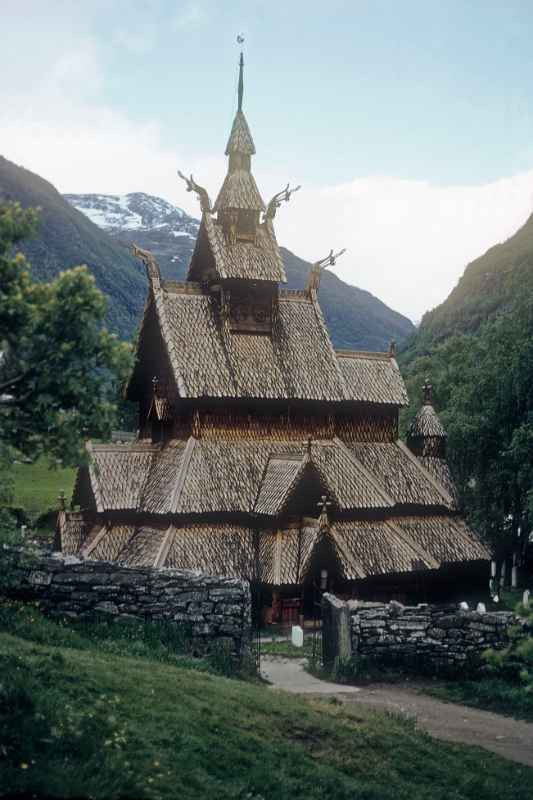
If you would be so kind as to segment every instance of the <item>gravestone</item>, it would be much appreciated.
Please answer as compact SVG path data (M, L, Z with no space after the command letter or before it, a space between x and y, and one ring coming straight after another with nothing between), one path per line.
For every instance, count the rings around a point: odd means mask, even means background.
M302 627L298 626L292 626L292 644L296 647L303 647L304 636Z

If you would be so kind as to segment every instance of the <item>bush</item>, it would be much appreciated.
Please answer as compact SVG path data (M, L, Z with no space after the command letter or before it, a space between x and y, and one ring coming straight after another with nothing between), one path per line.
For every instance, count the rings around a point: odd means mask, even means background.
M516 613L525 620L526 636L522 626L518 625L511 630L511 642L507 648L498 651L488 650L484 655L488 668L489 673L510 682L522 685L525 692L533 695L533 608L527 608L520 604L516 608Z

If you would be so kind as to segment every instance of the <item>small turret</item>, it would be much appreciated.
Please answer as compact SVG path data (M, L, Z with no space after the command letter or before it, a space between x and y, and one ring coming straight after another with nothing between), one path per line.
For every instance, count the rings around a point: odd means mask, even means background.
M447 434L433 406L432 386L427 378L422 388L423 392L423 403L408 431L407 438L407 446L434 479L438 481L447 491L454 505L457 501L457 492L446 459Z
M423 403L408 431L407 444L410 450L418 457L433 457L446 459L446 448L447 434L433 406L432 386L427 378L422 388L423 392Z

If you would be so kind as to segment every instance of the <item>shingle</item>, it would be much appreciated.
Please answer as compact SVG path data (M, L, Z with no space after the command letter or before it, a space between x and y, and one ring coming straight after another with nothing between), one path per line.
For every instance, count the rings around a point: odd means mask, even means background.
M175 527L172 532L172 540L164 566L174 568L200 570L212 575L221 575L250 578L253 576L254 564L253 530L244 526L203 522L205 523L192 523L183 528Z
M352 443L348 444L351 451L383 488L385 492L391 496L397 504L408 505L429 505L453 508L453 501L444 488L439 485L427 474L422 466L412 454L400 443Z
M337 351L337 357L344 376L347 396L353 400L361 402L388 404L403 406L408 405L408 398L404 383L396 361L387 354L364 353L352 351Z
M371 576L405 572L430 568L432 564L421 558L420 554L385 521L354 521L336 522L332 527L331 535L337 548L338 556L344 572L344 577L348 580L360 579Z
M238 169L227 174L213 208L214 213L224 209L231 209L261 211L265 211L265 206L252 173L245 169Z
M351 451L339 439L328 442L314 442L311 449L311 457L325 483L330 489L336 502L341 510L360 508L368 509L393 507L394 503L392 499L368 470L355 459Z
M293 483L302 468L303 460L301 456L275 456L270 458L263 478L255 505L256 514L277 515L283 506L286 498L291 489Z
M446 438L446 432L433 406L429 404L424 404L420 409L414 419L409 429L408 438L423 438L427 437Z
M131 445L90 445L89 450L91 461L89 472L98 510L120 510L140 507L142 494L145 482L147 478L156 448L152 446L148 447L135 443Z
M242 110L238 110L235 116L229 138L226 146L225 155L236 152L246 155L254 155L256 151L252 136L246 119Z
M427 472L437 481L442 485L453 501L453 508L457 507L457 490L451 474L450 469L445 459L432 456L420 456L418 459Z
M146 512L164 514L169 513L171 504L172 493L178 477L185 448L185 441L172 441L163 448L153 460L145 483L142 495L142 507Z
M258 280L276 282L286 282L286 275L275 236L273 226L269 223L258 225L255 242L238 241L232 245L228 243L222 227L210 215L204 215L199 234L206 236L212 255L217 273L221 279L237 279ZM201 254L194 252L189 269L189 274L193 276L197 267L196 262L202 258Z
M272 336L230 332L229 325L222 323L216 303L209 295L164 294L163 302L169 341L169 349L176 382L187 397L237 397L269 399L301 399L342 401L344 397L344 384L329 338L312 301L298 297L281 299L274 310Z
M400 529L407 532L424 550L440 563L457 562L491 558L488 550L460 518L441 515L443 516L414 517L398 518L394 521Z

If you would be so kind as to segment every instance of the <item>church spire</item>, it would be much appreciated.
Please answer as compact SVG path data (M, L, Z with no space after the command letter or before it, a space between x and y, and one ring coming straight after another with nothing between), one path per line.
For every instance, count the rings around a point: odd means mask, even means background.
M243 71L244 63L243 54L242 50L240 54L239 69L238 94L238 112L242 112L243 90Z

